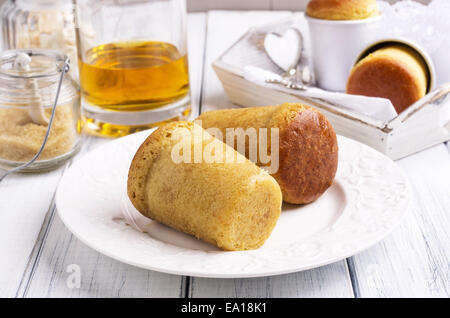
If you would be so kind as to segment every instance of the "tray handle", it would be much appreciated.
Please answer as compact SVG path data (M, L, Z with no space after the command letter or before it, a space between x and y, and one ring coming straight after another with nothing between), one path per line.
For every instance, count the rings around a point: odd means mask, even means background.
M440 106L446 100L450 93L450 82L449 82L434 90L418 101L412 105L410 107L395 118L388 122L387 127L393 129L397 127L403 123L408 120L421 110L427 107L436 106Z

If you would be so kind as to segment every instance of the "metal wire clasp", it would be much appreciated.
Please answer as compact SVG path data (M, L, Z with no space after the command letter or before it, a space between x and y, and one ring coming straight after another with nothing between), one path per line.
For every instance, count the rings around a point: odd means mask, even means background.
M51 129L56 111L56 107L58 103L60 93L63 81L65 74L69 71L70 67L69 65L70 61L67 57L64 61L63 67L59 70L61 72L58 84L54 103L52 109L51 115L49 121L47 130L42 144L40 148L36 154L31 160L26 163L16 167L7 171L2 175L0 177L0 182L8 175L19 171L29 166L35 162L39 157L42 153L48 140Z

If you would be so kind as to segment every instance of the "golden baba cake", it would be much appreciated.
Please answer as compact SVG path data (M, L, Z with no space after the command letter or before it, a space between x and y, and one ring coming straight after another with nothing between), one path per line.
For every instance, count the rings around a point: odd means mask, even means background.
M231 148L191 122L173 122L159 128L148 137L138 150L130 166L128 178L128 195L135 208L145 216L215 245L225 250L246 250L259 248L270 235L280 215L282 200L281 190L274 178ZM224 161L208 163L204 159L199 162L194 158L195 148L206 149L223 149ZM182 162L174 157L174 153L184 155L190 152ZM198 138L194 131L200 131L202 137Z
M283 195L283 200L288 203L301 204L313 202L323 194L332 184L335 176L338 164L338 145L335 132L326 117L314 108L298 103L287 103L277 106L269 106L219 110L206 112L197 118L201 123L203 128L219 128L225 136L227 128L255 128L258 134L261 128L279 128L279 166L277 171L271 174L279 182ZM270 143L267 143L267 153L272 152ZM249 154L248 143L246 143L245 155ZM261 166L266 166L258 159L256 163ZM234 148L239 145L234 141Z
M308 4L306 11L307 15L314 18L328 20L356 20L365 19L379 15L379 9L376 0L311 0Z
M375 97L381 97L390 99L398 114L403 111L426 94L428 82L427 68L424 61L417 52L403 45L392 45L377 50L359 61L353 68L349 77L346 91L350 94L361 95Z

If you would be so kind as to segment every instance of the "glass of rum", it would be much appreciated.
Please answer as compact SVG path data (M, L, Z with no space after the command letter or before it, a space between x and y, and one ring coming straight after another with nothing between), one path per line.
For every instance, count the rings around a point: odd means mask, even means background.
M75 13L80 83L82 96L84 128L87 133L108 137L118 137L153 127L169 121L186 119L190 114L189 74L188 69L186 35L186 9L185 0L76 0Z

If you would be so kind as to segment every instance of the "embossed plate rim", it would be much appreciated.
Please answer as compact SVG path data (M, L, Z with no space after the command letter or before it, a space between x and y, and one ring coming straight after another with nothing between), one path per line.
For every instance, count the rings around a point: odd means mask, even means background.
M330 227L298 242L292 243L281 249L268 249L263 247L257 250L237 252L211 251L194 250L176 246L159 241L124 224L115 223L113 215L105 214L100 207L120 202L124 184L118 185L113 180L124 180L132 156L139 145L149 134L151 130L114 140L88 153L74 162L64 175L59 185L56 196L56 205L59 216L68 229L82 242L97 251L116 260L141 268L172 274L201 277L222 278L245 278L278 275L306 270L329 264L357 254L382 240L399 224L408 212L411 192L407 179L401 169L390 159L373 149L349 138L338 136L340 151L340 160L336 180L345 190L347 204L341 218ZM94 209L94 213L82 215L86 212L80 202L88 202L91 206L97 204L100 209ZM106 154L119 154L110 157L111 161L98 166L98 160ZM103 189L88 201L84 201L100 188ZM95 177L88 174L89 169L97 169Z

